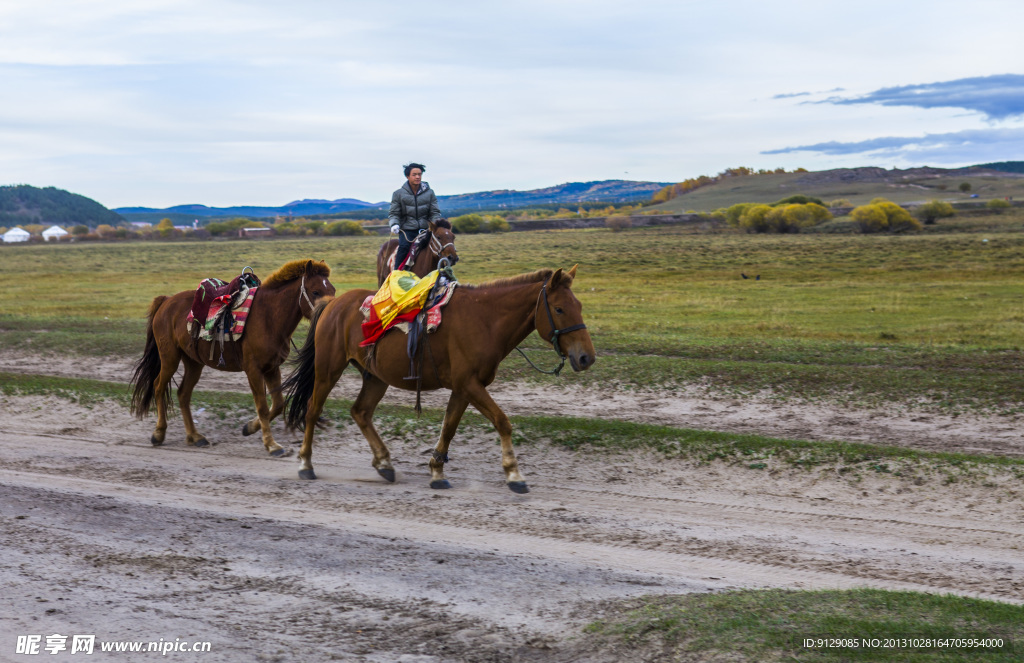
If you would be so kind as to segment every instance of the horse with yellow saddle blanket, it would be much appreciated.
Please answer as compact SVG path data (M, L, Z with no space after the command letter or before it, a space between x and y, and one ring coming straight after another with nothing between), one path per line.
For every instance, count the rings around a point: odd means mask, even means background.
M373 413L388 388L433 390L443 388L451 390L440 436L429 462L432 488L450 488L443 471L448 449L466 407L471 404L493 423L501 440L502 465L508 487L519 494L529 490L519 470L511 442L511 423L485 389L493 382L499 363L535 329L576 371L587 370L595 360L594 347L582 319L581 304L571 290L577 267L567 271L546 269L473 286L460 284L447 293L444 320L432 333L419 335L414 352L409 352L409 339L393 331L376 334L378 324L417 321L425 327L430 310L438 298L438 277L424 285L399 272L391 274L381 291L353 290L336 297L314 313L306 342L297 355L295 369L282 386L287 393L286 422L305 431L300 457L300 479L316 479L311 460L313 436L326 399L348 365L354 363L363 375L362 387L350 410L373 452L372 466L388 481L396 480L388 449L373 425ZM410 320L401 320L411 309L417 311ZM410 365L415 369L415 381L409 379ZM407 311L402 304L413 304Z

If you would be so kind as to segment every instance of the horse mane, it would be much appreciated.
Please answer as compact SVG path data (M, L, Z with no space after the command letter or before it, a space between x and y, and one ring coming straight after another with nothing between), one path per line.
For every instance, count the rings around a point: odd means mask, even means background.
M305 273L305 269L308 259L292 260L285 264L274 272L261 283L261 287L271 289L280 287L300 277ZM331 269L324 261L312 261L312 272L314 276L318 276L329 277Z
M444 228L451 230L453 229L451 224L449 220L445 218L440 218L435 224L437 227Z
M478 284L460 284L459 288L482 289L509 286L546 281L554 274L554 270L550 269L541 269L531 273L522 274L510 277L501 278Z

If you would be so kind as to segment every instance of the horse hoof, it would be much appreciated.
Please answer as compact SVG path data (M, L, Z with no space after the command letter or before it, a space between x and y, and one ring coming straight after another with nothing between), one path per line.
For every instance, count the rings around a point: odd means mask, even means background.
M382 469L377 469L379 475L389 482L395 482L396 479L395 470L391 468L386 468Z
M450 483L446 478L441 480L432 480L430 483L430 488L435 489L449 489L452 487Z
M282 447L269 452L269 455L273 457L284 457L290 455L293 451L290 449L286 449Z
M208 440L204 437L200 437L194 442L194 446L199 447L205 447L209 446Z
M525 481L516 481L512 482L508 482L509 489L518 494L524 494L529 492L529 489Z
M315 480L316 478L314 471L311 469L304 469L299 471L299 478L307 480Z
M159 446L163 445L163 440L158 439L155 435L151 437L151 444L154 446Z
M242 429L242 436L249 436L255 433L259 428L254 428L250 429L250 423L246 423Z

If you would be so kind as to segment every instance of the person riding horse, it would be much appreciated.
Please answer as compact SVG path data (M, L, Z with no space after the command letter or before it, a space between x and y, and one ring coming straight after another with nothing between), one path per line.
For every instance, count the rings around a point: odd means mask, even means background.
M422 182L422 175L426 167L416 162L404 166L404 173L408 181L393 193L389 213L389 223L392 234L397 234L399 243L394 264L397 270L406 258L413 242L420 233L427 230L430 224L438 222L442 217L435 194L427 182Z

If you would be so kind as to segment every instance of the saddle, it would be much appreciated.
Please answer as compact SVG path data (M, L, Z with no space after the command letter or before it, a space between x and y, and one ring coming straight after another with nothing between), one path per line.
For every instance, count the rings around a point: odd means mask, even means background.
M411 244L405 260L403 261L402 265L395 265L395 261L397 256L397 244L394 251L389 254L387 261L387 267L389 271L400 271L412 266L419 252L428 245L430 234L428 230L421 230Z
M186 321L187 329L194 341L219 341L221 346L221 363L223 363L223 345L225 341L232 341L243 332L250 305L261 282L249 266L241 274L228 283L216 278L205 278L199 285L193 297L193 303ZM209 352L211 361L213 354L213 344Z

